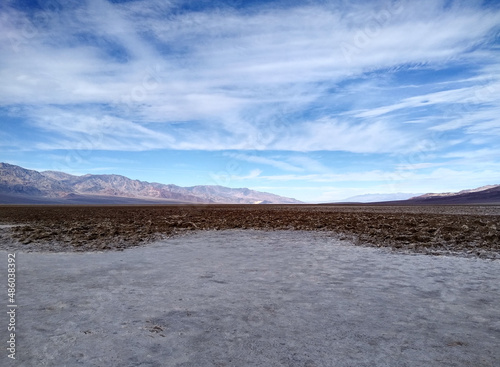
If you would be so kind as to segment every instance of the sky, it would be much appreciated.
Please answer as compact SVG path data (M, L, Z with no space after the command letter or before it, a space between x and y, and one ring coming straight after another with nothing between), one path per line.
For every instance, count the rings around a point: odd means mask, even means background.
M74 174L120 174L135 179L183 186L208 185L251 188L310 202L330 202L361 194L448 192L500 183L500 1L390 1L252 1L234 0L220 1L142 0L138 1L72 0L23 1L3 0L0 9L0 161L36 170L56 170Z

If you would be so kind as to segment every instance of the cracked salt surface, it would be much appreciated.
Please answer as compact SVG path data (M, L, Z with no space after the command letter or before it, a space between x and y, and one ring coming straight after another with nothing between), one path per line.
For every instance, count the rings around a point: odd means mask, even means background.
M499 366L500 359L500 261L398 254L381 249L358 247L334 239L321 232L232 230L199 232L120 252L90 253L17 253L17 361L12 365L27 366L305 366ZM5 311L0 318L2 340L7 340L7 317ZM3 263L7 264L7 252L2 251Z

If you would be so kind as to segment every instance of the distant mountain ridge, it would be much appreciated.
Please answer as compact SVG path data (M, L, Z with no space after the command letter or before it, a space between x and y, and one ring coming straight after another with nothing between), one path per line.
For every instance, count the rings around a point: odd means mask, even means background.
M470 189L462 190L458 192L435 193L428 193L418 196L411 198L412 199L421 199L439 197L449 197L467 194L472 193L479 192L491 189L493 189L500 186L500 185L485 185L487 186L482 186L474 189Z
M388 194L368 194L355 196L336 202L321 204L325 205L359 204L374 205L442 205L500 205L500 185L488 185L472 189L463 190L458 192L436 193L430 193L414 196L415 194L400 193Z
M42 203L97 204L103 203L116 204L161 203L217 203L240 204L299 204L301 201L268 193L251 190L247 188L233 188L211 185L204 185L188 187L183 187L171 184L153 183L131 179L120 175L88 175L77 176L57 171L46 171L40 172L5 163L0 163L0 203Z
M460 192L434 193L429 193L411 198L407 201L416 204L500 204L500 185L488 185L477 188L459 191Z

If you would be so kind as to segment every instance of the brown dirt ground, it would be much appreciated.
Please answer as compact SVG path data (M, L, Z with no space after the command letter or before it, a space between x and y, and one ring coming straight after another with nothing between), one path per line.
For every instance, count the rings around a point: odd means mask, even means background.
M176 205L131 206L0 206L0 224L15 224L16 226L0 229L0 248L10 250L37 251L86 251L119 250L195 230L255 229L266 230L299 230L328 231L340 239L351 240L357 245L388 247L398 251L423 253L437 255L448 254L496 259L500 258L500 206L403 206L375 205Z

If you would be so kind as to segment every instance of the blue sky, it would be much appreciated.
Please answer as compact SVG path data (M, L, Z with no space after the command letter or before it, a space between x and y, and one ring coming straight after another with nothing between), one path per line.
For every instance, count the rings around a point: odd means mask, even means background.
M143 180L187 186L213 184L266 191L310 202L335 201L358 194L407 192L412 193L455 191L500 182L500 7L497 1L219 1L74 1L5 1L0 6L0 160L36 170L58 170L75 174L116 173Z

